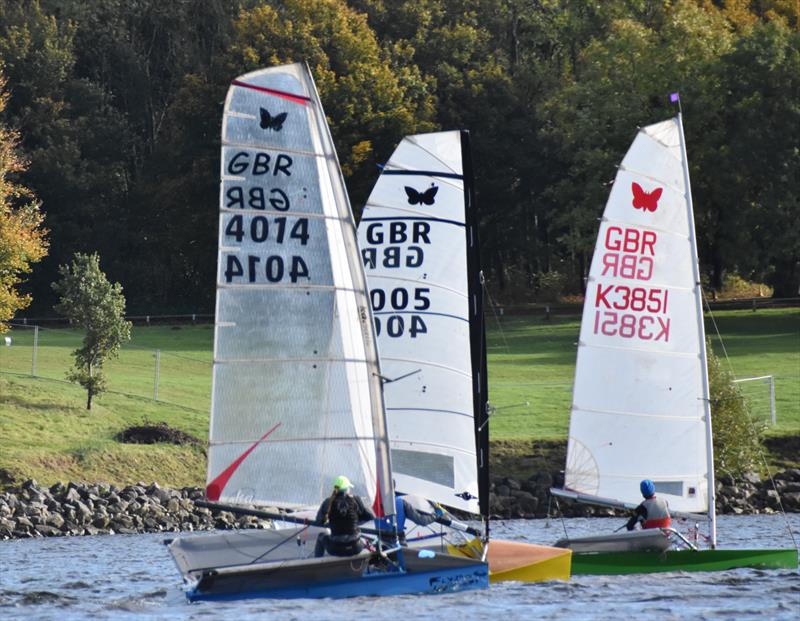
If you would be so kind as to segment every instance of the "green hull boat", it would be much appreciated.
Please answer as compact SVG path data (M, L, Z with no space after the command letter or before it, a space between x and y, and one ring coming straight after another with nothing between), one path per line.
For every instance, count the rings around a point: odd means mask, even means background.
M641 573L719 571L741 568L776 569L796 569L798 565L798 550L784 549L743 550L736 549L689 550L679 550L660 552L638 551L614 552L587 552L573 553L571 575L617 575Z

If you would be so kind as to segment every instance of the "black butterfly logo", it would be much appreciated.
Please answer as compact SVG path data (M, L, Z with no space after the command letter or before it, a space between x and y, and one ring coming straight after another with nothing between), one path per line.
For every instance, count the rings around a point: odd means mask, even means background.
M439 188L432 183L430 188L423 192L419 192L413 188L405 185L405 191L408 197L408 203L412 205L418 204L433 205L435 200L435 196Z
M281 130L284 122L286 119L288 114L287 112L283 112L274 116L271 115L268 110L262 107L260 110L261 121L260 119L260 127L265 130L269 129L277 131Z

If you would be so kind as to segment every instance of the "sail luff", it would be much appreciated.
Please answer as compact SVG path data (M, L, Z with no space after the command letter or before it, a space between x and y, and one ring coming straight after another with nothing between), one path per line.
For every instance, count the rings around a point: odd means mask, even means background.
M470 343L473 377L473 415L475 431L478 481L479 509L485 521L485 537L489 537L489 490L490 486L489 467L488 376L486 354L486 341L483 305L483 276L480 267L480 249L479 245L477 208L475 198L474 180L469 131L461 131L462 167L463 165L465 217L466 226L468 294L470 302Z
M715 499L716 493L713 442L713 432L710 405L710 396L703 310L702 288L699 267L699 256L697 245L693 207L693 202L688 165L688 160L681 112L675 117L679 130L681 154L685 183L687 209L695 282L695 292L698 330L700 341L701 366L706 438L708 494L709 543L712 548L716 548L716 522Z

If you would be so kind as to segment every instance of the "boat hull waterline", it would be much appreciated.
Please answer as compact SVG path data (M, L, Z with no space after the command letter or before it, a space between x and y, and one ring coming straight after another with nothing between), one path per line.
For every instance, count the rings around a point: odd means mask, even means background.
M798 565L798 551L793 549L759 549L753 550L725 549L692 550L670 550L662 552L644 551L618 552L575 552L572 556L572 575L619 575L643 573L723 571L740 568L771 569L796 569Z
M189 601L217 601L258 598L272 599L339 598L412 594L439 594L487 588L489 584L489 572L486 564L481 563L465 566L461 558L440 555L410 558L406 555L404 572L394 570L373 553L350 558L327 558L323 565L317 560L292 567L289 571L284 567L254 568L248 571L237 571L227 575L221 572L205 576L186 594ZM379 567L374 564L377 559Z

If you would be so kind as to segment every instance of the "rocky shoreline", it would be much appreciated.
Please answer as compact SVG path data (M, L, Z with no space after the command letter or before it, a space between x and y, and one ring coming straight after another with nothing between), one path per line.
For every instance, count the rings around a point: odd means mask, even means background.
M194 501L205 497L201 488L168 489L154 483L130 485L123 488L108 484L56 484L47 488L30 479L18 487L0 494L0 539L13 539L58 536L171 532L223 529L269 528L270 521L250 516L237 516L225 511L215 511L195 505ZM577 505L551 499L548 489L557 482L558 475L539 473L523 480L510 477L493 477L490 495L490 511L496 519L533 518L562 515L566 517L625 515L615 510ZM774 513L779 511L800 512L800 469L791 468L774 476L775 490L771 481L763 481L755 474L746 475L741 481L722 476L717 484L717 512L724 514Z
M508 477L493 477L490 489L490 511L493 516L500 519L518 518L527 519L561 515L565 517L589 517L628 516L627 512L607 508L576 504L562 499L558 501L550 496L549 489L562 484L563 474L538 473L525 480ZM758 474L750 473L736 480L729 476L723 476L718 479L716 487L717 499L716 505L718 514L769 514L781 511L800 512L800 468L790 468L773 476L775 487L770 479L762 480Z

